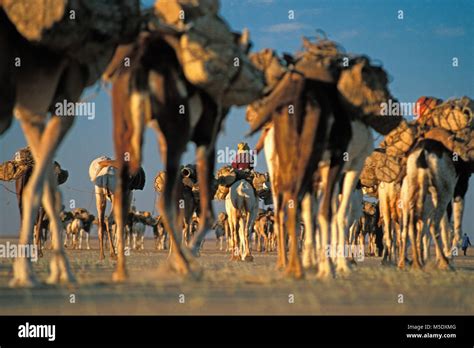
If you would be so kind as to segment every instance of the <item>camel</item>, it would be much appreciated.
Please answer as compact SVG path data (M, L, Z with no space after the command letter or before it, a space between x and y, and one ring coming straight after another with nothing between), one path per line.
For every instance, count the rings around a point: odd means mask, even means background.
M225 200L225 206L228 217L230 234L231 237L234 241L234 250L232 256L233 259L240 259L243 261L253 261L249 239L253 228L258 208L258 201L253 187L247 181L242 179L233 183Z
M464 202L465 196L467 192L469 184L469 180L471 176L474 171L474 166L471 164L459 159L455 166L458 178L454 191L454 195L451 203L448 207L448 220L453 220L453 231L454 233L452 242L451 251L455 248L459 248L459 246L463 232L462 229L462 224L464 209ZM450 213L449 207L453 208ZM447 255L451 255L450 251Z
M229 242L230 241L229 234L228 215L224 212L222 212L218 214L218 218L217 220L211 228L215 230L216 240L216 248L217 246L221 252L224 248L223 243L224 245L224 240L226 240L227 248L226 246L226 251L230 251L232 250L231 246Z
M64 242L64 247L68 247L67 246L68 239L72 239L70 246L74 249L82 249L82 241L85 236L86 247L88 251L90 248L89 240L90 234L90 230L92 226L93 221L95 220L95 216L89 213L86 209L79 208L72 211L72 221L66 225L66 238Z
M332 168L335 152L330 150L326 157L332 156L329 163L323 162L320 167L321 186L323 190L318 220L322 238L321 242L323 249L329 245L333 248L342 248L346 243L349 226L347 221L350 205L351 197L357 185L365 160L373 150L373 139L370 126L383 134L387 133L401 122L401 117L395 117L384 127L379 127L376 119L381 117L382 112L380 105L393 99L388 89L388 79L386 73L381 67L373 65L367 57L355 57L351 63L352 69L342 70L338 82L338 90L341 94L340 99L343 107L346 112L356 115L350 122L351 132L347 149L342 153L337 154L343 157L336 159L336 166ZM326 256L327 252L322 252L318 275L322 278L334 273L331 262ZM334 183L327 178L338 178L340 174L344 174L341 192L342 197L340 201L331 203L335 208L334 212L329 201L337 197ZM343 256L338 256L336 260L336 272L349 273L347 259ZM329 233L329 221L327 217L334 215L331 228L331 244L326 244L326 237ZM361 70L360 78L356 78ZM329 214L326 210L332 210Z
M72 212L66 211L64 209L64 205L63 208L60 213L60 218L62 226L62 230L64 231L64 245L65 249L67 247L68 235L67 230L68 226L72 221L74 218Z
M179 33L156 29L152 32L142 32L126 54L136 64L129 68L120 65L110 76L113 81L112 94L113 98L114 130L115 149L119 163L119 171L116 198L117 202L116 215L118 230L122 232L123 218L126 212L124 203L125 197L120 178L136 171L141 161L141 149L144 128L146 124L156 131L167 178L163 193L159 202L159 209L162 214L164 225L170 239L172 251L169 258L171 268L181 274L199 278L201 273L197 264L193 259L198 254L206 232L210 229L214 214L211 199L210 185L214 169L215 147L217 137L224 117L227 113L228 109L220 106L204 91L192 85L186 80L176 52L179 52ZM178 194L179 162L189 140L196 144L196 155L197 177L200 187L200 225L197 233L188 248L180 246L180 239L176 233L176 205ZM119 256L115 278L120 281L127 277L119 232ZM242 52L246 53L250 47L247 36L235 35ZM123 161L123 153L130 153L130 161Z
M13 112L20 123L34 158L35 165L29 181L23 193L23 210L19 244L30 245L34 221L41 202L50 221L53 244L53 256L50 263L50 273L47 283L71 283L75 282L61 243L61 225L59 217L60 201L53 172L53 160L56 150L74 122L74 117L58 117L55 105L65 101L74 103L78 100L84 88L94 83L107 64L117 44L125 42L136 29L136 22L132 20L128 23L122 20L138 13L138 2L131 0L123 0L113 4L104 13L104 8L96 7L89 8L91 15L76 19L73 32L68 25L70 17L64 16L67 6L51 9L49 3L39 3L17 6L10 1L2 1L0 5L0 49L2 53L0 60L0 76L4 82L0 88L0 135L10 126ZM32 271L31 260L19 256L14 262L11 286L33 287L39 284ZM25 15L17 11L18 8L26 8L30 11L40 13L51 12L50 22L40 22L46 18L42 16L24 26ZM103 30L99 41L94 41L92 33L107 24L109 29ZM21 66L16 67L12 64L17 56L21 61ZM99 13L101 21L90 22L90 18L96 18ZM67 3L71 6L84 6L80 3ZM48 119L48 112L53 116Z
M104 226L109 244L110 258L117 259L114 243L114 239L112 233L112 225L116 223L115 196L115 192L117 185L117 162L106 156L101 156L92 161L89 168L89 175L90 179L94 184L94 190L96 198L96 202L98 225L99 249L100 247L99 258L101 260L105 259L104 250ZM125 185L127 196L127 211L129 209L132 197L132 191L136 189L142 190L145 184L145 174L141 166L137 171L135 175L122 179ZM105 219L106 204L108 199L111 203L111 210L107 219Z
M407 172L402 184L401 195L403 215L401 252L398 267L405 268L406 241L408 236L411 240L412 258L412 267L419 270L424 264L418 246L425 231L429 231L435 246L437 265L440 269L449 269L448 260L444 254L440 244L440 225L443 218L446 214L447 207L453 196L457 179L456 172L451 153L440 143L436 141L424 139L420 141L408 156L407 165Z
M105 156L101 156L92 161L89 168L89 175L90 179L94 184L94 189L96 201L98 228L98 233L100 253L99 258L101 260L105 259L103 246L104 226L106 231L109 244L110 257L115 259L115 256L112 233L112 220L114 204L114 193L116 185L116 170L114 166L100 165L106 161L110 161L111 159ZM109 215L109 218L105 219L105 213L107 200L111 201L111 211Z
M193 238L194 237L193 222L193 218L197 212L199 201L196 201L192 188L186 185L182 185L182 189L180 193L180 197L178 205L180 209L180 214L182 217L183 224L182 241L183 245L188 246Z
M163 217L159 216L158 217L151 220L150 219L150 224L153 230L154 240L155 238L155 249L160 250L166 250L167 248L167 235L162 222L162 218Z
M353 233L353 237L351 241L353 245L358 245L363 248L366 255L371 256L381 256L383 248L382 237L384 236L380 226L380 216L378 207L378 203L372 203L365 201L362 215L359 219ZM368 236L368 248L365 247L366 241L366 236Z
M256 248L258 252L264 251L267 253L273 250L274 247L273 242L273 211L268 211L261 213L257 216L254 229L255 231L256 244L257 244ZM261 244L263 239L263 245Z
M271 185L275 215L275 232L278 237L278 255L277 268L286 268L286 273L300 279L303 273L297 246L297 212L304 196L313 192L312 183L313 174L316 170L327 142L328 122L330 117L336 118L339 130L347 130L347 126L343 127L345 120L349 120L348 116L340 108L335 84L307 79L297 72L282 68L281 79L275 86L269 97L270 103L263 102L263 106L253 105L247 112L247 119L251 124L251 132L265 128L262 135L264 147ZM264 50L253 56L254 64L264 72L267 82L275 79L270 67L275 64L276 54L270 50ZM286 231L290 239L290 251L288 264L286 254ZM285 215L288 216L285 229ZM349 138L344 135L343 140Z
M400 248L401 228L401 219L402 215L400 210L401 182L402 178L389 183L385 182L381 182L378 186L379 209L383 224L383 228L384 232L383 236L384 246L382 256L382 264L389 264L393 261L396 262L396 255L397 244Z
M132 248L136 250L144 250L144 241L145 227L146 227L144 223L140 221L134 221L132 225L131 233L132 237Z
M25 169L22 173L15 181L15 190L21 219L23 215L23 207L22 198L24 190L30 178L33 171L34 161L29 147L20 150L16 155L24 157L24 161L28 162ZM34 243L37 247L39 257L43 256L43 247L46 242L47 236L49 229L49 221L46 215L44 208L40 206L35 220L34 229ZM56 177L57 183L59 185L63 184L68 179L68 171L61 168L60 164L55 161L54 164L54 173Z

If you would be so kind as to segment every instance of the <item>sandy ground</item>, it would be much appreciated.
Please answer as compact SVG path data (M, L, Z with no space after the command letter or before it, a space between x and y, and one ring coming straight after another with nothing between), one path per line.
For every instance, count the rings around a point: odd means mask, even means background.
M474 257L471 249L470 255L457 257L452 263L456 271L439 272L428 266L426 271L402 271L390 266L381 267L379 258L366 258L356 266L350 275L325 281L317 280L311 272L307 273L305 280L297 281L284 278L275 268L276 254L254 253L255 262L243 262L229 261L229 255L216 249L214 241L207 241L199 262L205 271L203 278L200 282L180 278L165 268L167 252L153 250L153 240L146 240L145 251L132 251L127 261L130 280L123 284L115 284L110 281L115 262L107 259L101 263L98 259L97 240L92 240L92 250L69 250L68 255L79 285L72 287L46 286L36 289L12 289L7 286L12 274L12 259L0 259L0 314L115 314L138 315L211 314L310 314L474 314ZM41 280L46 279L50 252L46 250L46 255L33 265ZM0 243L16 240L3 238ZM403 295L403 303L399 303L400 295Z

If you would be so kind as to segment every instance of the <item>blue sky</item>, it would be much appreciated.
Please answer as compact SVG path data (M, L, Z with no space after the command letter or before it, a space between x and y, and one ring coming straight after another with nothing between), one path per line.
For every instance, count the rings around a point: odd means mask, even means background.
M255 51L269 46L279 52L294 52L300 48L302 35L314 36L318 28L324 30L330 38L340 43L347 52L363 54L382 61L392 80L390 87L393 95L403 102L414 102L420 95L432 95L443 99L465 95L474 97L474 1L468 0L423 1L367 0L350 1L346 0L319 1L313 0L221 0L221 14L234 30L249 28ZM70 173L69 181L61 187L65 203L74 198L77 205L95 211L93 188L88 176L88 168L91 161L102 154L113 157L112 120L109 95L103 89L95 96L95 87L85 91L83 96L96 103L96 116L94 120L79 118L58 152L57 159ZM135 196L135 204L138 209L153 211L155 196L153 188L153 179L157 171L162 168L154 133L149 129L146 134L144 153L144 166L148 179L144 191L138 191ZM234 108L230 113L218 142L218 149L236 146L242 139L248 128L244 118L244 108ZM16 234L19 224L19 216L14 195L0 185L0 231L4 234ZM0 161L9 160L17 149L26 144L19 125L16 121L12 128L0 140ZM474 236L473 226L474 188L468 194L464 224L465 231ZM194 157L194 146L190 144L182 163L191 163ZM265 170L264 157L260 154L257 169ZM458 57L459 66L455 68L451 65L453 57ZM9 190L14 190L14 183L3 183ZM247 140L252 146L258 138L254 137ZM294 10L294 19L290 20L287 13ZM142 1L148 7L154 1ZM403 11L403 19L398 19L399 11Z

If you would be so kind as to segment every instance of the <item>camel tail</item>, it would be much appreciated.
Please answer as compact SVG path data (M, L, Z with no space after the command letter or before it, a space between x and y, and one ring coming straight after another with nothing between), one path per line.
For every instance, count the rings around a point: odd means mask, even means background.
M426 169L428 168L428 164L426 158L425 150L423 149L420 153L420 154L416 161L416 164L418 168Z
M146 124L146 120L151 120L151 104L149 95L143 91L137 91L131 95L130 107L132 127L131 144L131 150L130 169L132 174L136 173L140 167L141 162L143 138L144 129Z
M418 191L418 195L416 203L416 209L418 217L420 218L422 213L424 204L428 189L429 184L428 167L425 150L423 149L417 159L416 164L418 168L417 181L417 185L419 189Z

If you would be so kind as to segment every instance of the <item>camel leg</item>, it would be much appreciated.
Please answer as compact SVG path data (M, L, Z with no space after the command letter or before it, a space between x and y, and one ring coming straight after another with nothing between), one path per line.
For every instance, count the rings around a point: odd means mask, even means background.
M303 277L303 273L301 261L298 251L298 244L296 230L297 226L296 222L297 210L297 200L294 196L290 199L294 202L292 206L288 206L287 210L288 214L287 228L290 240L289 260L285 272L288 276L292 276L296 279L300 279Z
M284 210L280 204L278 207L275 207L275 231L277 231L277 246L278 250L277 269L281 270L286 268L287 262L287 256L286 251L287 253L286 237L284 219Z
M65 231L64 240L64 244L63 244L66 249L68 246L68 239L69 235L67 231Z
M90 250L90 246L89 242L90 236L90 232L86 232L86 249L89 250Z
M192 255L186 255L186 249L181 247L179 238L176 232L177 214L176 210L178 179L178 170L182 151L172 150L167 146L166 149L166 155L164 160L166 164L166 172L167 176L164 191L159 202L161 211L163 215L164 226L170 238L170 253L168 259L170 263L171 269L182 275L189 275L195 277L199 277L199 271L195 272L191 269Z
M429 260L430 254L430 237L429 233L425 233L422 238L423 246L423 262L425 262L425 263Z
M382 256L382 264L390 263L391 259L392 241L392 237L391 233L392 229L392 223L387 193L386 191L379 199L380 208L383 218L383 238L384 244ZM388 185L386 182L384 185Z
M424 264L424 260L422 257L423 253L422 246L422 241L426 233L426 225L423 221L421 218L417 223L417 231L421 232L416 234L416 241L412 242L416 244L417 252L419 259L420 264L422 265Z
M214 171L214 166L215 150L213 145L206 144L208 145L200 145L197 147L196 154L197 175L200 191L200 207L199 226L190 244L190 248L194 256L199 255L201 245L215 218L214 213L210 188Z
M306 193L302 201L302 218L305 226L304 243L303 251L302 262L304 268L311 268L316 267L316 260L315 237L315 232L313 224L313 205L314 201L312 193Z
M321 168L321 176L325 184L323 186L323 194L321 198L321 203L320 210L318 214L318 219L321 236L320 254L317 277L320 278L327 278L334 275L334 270L332 262L329 257L328 252L328 248L330 248L329 240L330 230L330 223L332 219L332 211L331 206L335 185L340 175L342 167L342 163L333 164L328 168Z
M237 229L237 222L235 217L233 213L229 211L228 212L228 217L229 233L229 237L231 241L231 247L230 251L231 253L230 260L237 260L239 257L239 247L236 227Z
M234 218L235 223L233 231L233 237L234 241L233 243L234 247L233 254L231 258L231 259L236 260L240 259L241 252L240 251L240 243L241 239L239 236L239 226L238 219L236 218Z
M347 241L348 225L347 217L349 214L351 198L353 191L355 190L360 172L360 170L353 170L345 173L342 194L342 198L336 214L337 226L337 243L338 247L344 249ZM336 271L343 273L349 273L350 271L349 265L343 252L342 255L338 255L336 262Z
M34 228L34 219L37 215L37 211L39 206L43 187L41 184L43 173L35 166L28 182L23 189L21 208L20 210L22 219L19 240L18 242L19 246L27 245L31 246L33 242L31 232ZM18 257L14 260L13 267L13 278L9 284L14 287L36 287L39 283L32 270L31 260L24 257ZM40 139L43 128L42 124L30 122L28 121L34 117L28 110L18 107L16 111L19 116L24 133L30 143L34 142L37 147L37 139ZM43 167L46 167L44 162Z
M67 284L76 282L76 281L70 269L69 263L64 251L61 239L61 224L58 213L61 205L61 196L59 192L56 188L56 179L53 173L53 168L51 163L48 169L44 190L43 199L43 206L49 218L52 238L53 255L50 262L50 274L47 280L49 284L65 283Z
M408 212L404 211L403 216L403 220L401 236L400 255L399 259L398 266L401 270L405 268L406 254L406 246L408 231L408 223L409 219ZM412 240L411 240L412 245L416 242ZM412 238L411 235L410 238Z
M97 210L98 228L99 251L99 257L100 261L105 259L104 250L104 237L105 217L106 203L106 199L104 195L96 185L95 189L96 205Z
M244 261L247 255L248 251L246 247L245 229L245 225L242 220L244 219L241 216L238 230L239 238L240 244L239 242L240 250L240 258L243 262Z
M227 220L224 224L224 230L226 242L226 252L232 251L233 250L232 243L233 242L230 234L228 221Z
M431 236L434 242L437 261L438 267L441 269L448 269L449 267L448 261L443 253L439 238L440 236L440 229L441 221L443 217L446 213L446 209L452 194L448 195L443 192L438 192L433 186L430 191L432 197L434 208L430 213L427 220ZM443 187L442 183L438 182L436 187Z
M107 216L105 227L106 225L106 230L109 247L109 251L110 257L113 261L117 259L117 255L115 250L117 246L118 236L119 234L117 230L117 224L116 220L117 218L115 212L117 207L115 207L117 200L117 196L115 192L111 198L112 202L111 203L111 210L108 217ZM113 235L113 225L112 221L115 221L115 235ZM121 184L117 181L117 187Z
M453 225L454 234L452 244L452 249L457 248L459 248L462 235L462 223L464 208L464 197L459 196L454 198L452 205L453 209L453 221L454 227Z
M436 221L435 219L431 225L430 223L430 233L432 238L434 242L437 261L438 267L441 269L448 269L449 267L448 261L444 255L442 251L442 247L441 247L439 239L437 238L439 231L438 227L434 221Z
M33 222L38 210L43 194L44 185L48 166L52 166L55 151L61 142L67 132L72 125L73 121L72 117L53 117L47 124L42 133L42 124L28 121L38 119L39 115L35 115L23 107L17 106L16 113L21 122L22 127L31 149L35 162L33 172L25 189L23 196L23 215L19 243L20 245L31 244L31 233L33 230ZM14 269L14 277L10 283L11 286L35 286L37 283L36 279L32 276L31 263L29 259L22 257L15 258ZM55 211L52 210L50 218L54 219ZM55 251L60 252L62 249L61 244ZM58 236L56 243L61 239ZM51 196L48 201L52 200Z
M45 212L44 208L40 206L36 217L36 222L34 226L34 244L35 244L38 251L38 256L41 257L43 256L43 248L41 235L42 227L42 222L45 216Z
M79 233L79 245L78 247L80 251L82 248L82 243L84 230L82 228Z
M447 258L451 256L451 252L450 247L451 246L450 239L449 234L450 236L450 229L446 212L442 216L440 228L441 230L441 236L444 256Z
M250 231L251 231L255 221L256 216L255 212L250 209L247 210L249 210L246 215L245 220L244 229L245 245L247 250L247 254L245 258L245 261L253 261L253 257L251 251L250 240L249 242L250 236Z
M129 171L128 164L120 163L117 178L117 183L113 199L113 205L112 209L114 212L117 243L116 250L117 248L117 263L116 268L112 276L113 282L120 282L124 281L128 278L124 249L124 238L125 218L127 215L129 210L131 199L131 193L128 189L127 184L128 186ZM136 238L134 234L134 249L136 245ZM112 245L111 248L113 250Z

